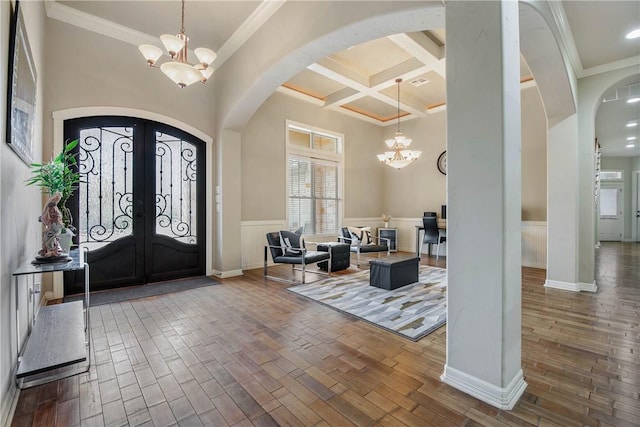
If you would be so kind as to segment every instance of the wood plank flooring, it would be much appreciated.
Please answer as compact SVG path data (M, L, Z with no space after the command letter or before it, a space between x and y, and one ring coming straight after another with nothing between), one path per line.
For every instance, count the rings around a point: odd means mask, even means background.
M95 356L90 373L21 391L12 426L142 425L147 426L277 426L404 426L639 426L640 418L640 243L604 243L596 254L598 293L576 293L544 289L545 270L523 268L522 364L528 387L513 411L500 411L439 381L445 360L445 326L415 343L288 292L284 283L263 280L261 270L250 271L243 277L224 280L223 284L155 297L92 308L92 328ZM424 258L423 263L436 264L435 259ZM442 257L436 265L446 266ZM288 268L279 273L291 274Z

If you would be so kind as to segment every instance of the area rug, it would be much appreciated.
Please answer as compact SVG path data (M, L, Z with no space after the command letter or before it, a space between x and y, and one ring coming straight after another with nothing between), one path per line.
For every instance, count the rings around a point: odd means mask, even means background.
M446 269L426 266L420 266L419 282L391 291L369 286L369 271L365 270L352 274L333 277L307 284L290 287L288 290L328 306L334 309L354 316L380 327L415 341L422 338L446 323L446 297L447 275Z
M218 284L219 282L207 276L200 276L188 278L168 281L120 288L102 291L91 292L90 297L90 306L96 306L159 295ZM84 294L80 294L69 296L64 298L64 302L80 300L84 299Z

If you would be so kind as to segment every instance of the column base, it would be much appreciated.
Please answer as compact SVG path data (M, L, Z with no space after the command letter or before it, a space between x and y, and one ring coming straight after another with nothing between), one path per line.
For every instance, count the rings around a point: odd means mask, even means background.
M233 270L225 271L215 270L213 271L213 275L220 278L227 278L231 277L242 276L243 274L243 270L241 269L236 269L238 270Z
M595 282L591 283L584 283L580 282L576 283L559 281L547 279L545 282L544 287L548 288L578 292L582 291L589 292L597 292L598 287Z
M504 410L511 410L515 405L526 388L528 384L524 381L522 370L519 370L515 376L505 388L498 387L485 381L445 365L445 369L440 378L444 383L449 385L497 408Z

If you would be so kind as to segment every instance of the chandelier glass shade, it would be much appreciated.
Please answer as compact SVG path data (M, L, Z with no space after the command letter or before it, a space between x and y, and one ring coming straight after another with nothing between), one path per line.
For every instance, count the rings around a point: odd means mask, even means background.
M381 154L378 154L377 157L381 162L396 169L400 169L408 165L418 159L422 153L421 151L408 149L412 142L412 139L406 137L400 130L400 84L403 79L396 79L398 89L397 96L398 107L397 110L397 129L394 138L385 140L388 150Z
M144 44L137 47L145 58L149 66L162 69L160 70L181 88L188 86L199 81L205 83L213 73L214 69L210 65L216 58L216 53L210 49L206 48L196 48L194 52L199 62L191 66L188 61L188 45L189 37L185 34L184 27L184 6L185 0L182 0L181 29L180 33L176 35L164 34L160 36L160 40L165 48L172 61L166 62L158 66L157 62L164 53L162 49L156 46L148 44Z

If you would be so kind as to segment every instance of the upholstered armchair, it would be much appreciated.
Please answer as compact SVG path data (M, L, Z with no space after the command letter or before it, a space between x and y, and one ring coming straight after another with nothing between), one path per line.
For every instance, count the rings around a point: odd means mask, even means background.
M341 235L337 237L339 241L347 243L350 245L350 250L352 253L356 253L356 265L359 269L361 263L360 254L363 253L370 253L387 252L388 257L390 254L390 239L386 238L379 238L361 229L359 235L355 230L351 230L347 227L343 227L341 230Z
M281 231L283 232L271 232L266 234L267 244L264 248L264 277L276 280L298 283L294 280L289 280L267 274L268 252L270 252L274 263L279 264L291 264L294 271L296 266L300 266L302 275L301 280L302 285L305 281L306 266L324 261L328 261L328 272L318 271L313 273L322 274L327 274L331 271L331 252L311 251L306 248L304 243L300 242L300 235L292 232Z

